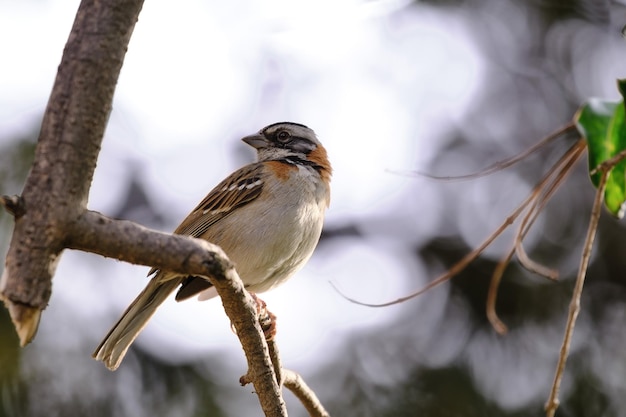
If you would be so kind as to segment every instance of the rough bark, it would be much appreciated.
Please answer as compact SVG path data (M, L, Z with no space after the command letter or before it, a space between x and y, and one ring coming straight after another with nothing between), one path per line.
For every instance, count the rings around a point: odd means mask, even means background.
M91 0L81 3L66 45L43 120L33 165L20 198L21 216L15 217L15 227L6 261L6 265L0 284L0 295L7 305L23 345L31 340L36 331L41 312L47 305L50 298L52 277L64 246L68 227L85 209L101 143L111 108L114 90L132 32L142 6L142 0L107 2Z

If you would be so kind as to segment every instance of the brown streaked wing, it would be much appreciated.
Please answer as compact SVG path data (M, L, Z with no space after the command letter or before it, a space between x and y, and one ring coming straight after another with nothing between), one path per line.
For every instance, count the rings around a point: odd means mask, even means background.
M212 225L228 215L238 208L252 201L259 196L263 187L263 166L260 162L245 166L233 173L216 186L182 222L173 233L178 234L199 237ZM153 267L147 275L151 275L159 270Z
M260 194L263 187L262 177L263 175L263 164L257 163L242 168L232 174L215 187L175 230L176 234L190 235L194 237L201 237L211 225L230 214L236 209L256 199Z

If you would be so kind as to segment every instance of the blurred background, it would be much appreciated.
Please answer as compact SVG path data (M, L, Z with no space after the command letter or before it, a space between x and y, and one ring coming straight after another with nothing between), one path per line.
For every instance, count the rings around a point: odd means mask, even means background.
M524 150L570 120L579 105L592 96L618 100L614 79L626 77L625 2L604 0L265 1L238 0L227 2L191 0L184 2L146 2L134 32L120 79L90 198L89 208L170 232L216 183L255 155L238 139L276 121L295 121L312 127L327 147L334 167L333 198L320 245L308 265L290 282L263 297L278 318L278 342L285 366L302 374L333 416L541 416L553 375L594 192L582 161L526 238L526 248L534 259L559 270L562 278L555 283L527 272L514 262L503 277L497 308L510 333L499 337L486 321L485 304L490 275L499 259L510 247L513 232L504 233L478 260L450 282L402 305L373 309L352 304L337 292L368 303L384 303L416 290L450 267L496 228L575 139L567 136L519 165L484 178L461 182L433 181L410 173L420 171L445 176L467 174ZM218 300L166 302L136 341L119 370L112 374L89 355L146 282L147 269L88 254L66 251L56 273L53 294L34 343L21 350L6 311L0 307L0 416L257 416L262 414L251 387L240 388L238 378L246 371L244 355ZM19 194L30 165L40 122L78 3L74 0L0 0L0 193ZM600 226L562 389L559 416L621 416L626 408L626 231L623 224L604 213ZM0 211L0 253L6 253L13 218ZM290 416L307 415L294 397L286 395Z

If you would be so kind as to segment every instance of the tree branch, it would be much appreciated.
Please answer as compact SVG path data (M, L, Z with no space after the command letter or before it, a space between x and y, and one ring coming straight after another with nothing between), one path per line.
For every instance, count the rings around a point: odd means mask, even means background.
M266 343L269 349L269 354L276 378L276 380L280 388L284 386L294 393L294 394L300 401L311 417L331 417L321 403L314 392L305 382L300 375L292 371L283 368L278 347L274 338ZM245 385L251 382L251 375L247 374L240 378L240 384ZM264 328L264 321L267 325L270 323L262 317L259 320L262 330L266 332L267 328Z
M257 393L266 416L286 416L286 409L274 371L265 337L258 320L256 303L245 289L233 265L221 248L204 240L182 235L171 235L151 230L129 221L111 219L93 211L86 211L69 227L66 245L70 248L94 253L132 263L153 266L161 269L193 275L206 276L215 287L221 299L227 314L242 344L248 363L248 375Z
M284 381L284 386L294 393L294 394L301 402L311 417L330 417L315 394L304 381L300 375L291 370L283 369Z
M152 230L126 220L114 220L94 211L85 210L66 230L67 235L65 243L66 248L81 250L131 263L155 267L161 269L193 275L216 277L226 275L224 271L234 267L220 248L204 240L182 235L173 235Z
M47 306L51 293L51 281L62 249L68 223L75 219L85 207L102 139L111 108L114 90L130 38L142 6L142 0L118 0L111 2L84 0L79 7L59 68L43 120L32 169L26 181L20 201L20 216L16 216L15 227L6 260L6 266L0 284L0 298L6 303L23 345L29 342L35 334L41 312Z
M0 198L0 203L15 215L15 225L0 286L0 297L8 308L23 346L34 337L42 310L47 306L51 293L51 283L60 254L64 248L79 249L123 260L188 274L207 276L216 289L243 346L248 363L250 375L265 415L274 417L287 416L286 409L274 372L263 333L258 321L256 305L246 291L233 266L221 249L207 242L183 236L173 236L149 230L131 222L114 220L85 208L104 132L111 108L114 90L132 32L142 6L142 0L82 0L63 55L44 116L33 165L21 196Z
M284 384L284 377L282 363L279 352L278 347L275 340L273 339L268 342L269 354L273 367L278 385L282 388Z

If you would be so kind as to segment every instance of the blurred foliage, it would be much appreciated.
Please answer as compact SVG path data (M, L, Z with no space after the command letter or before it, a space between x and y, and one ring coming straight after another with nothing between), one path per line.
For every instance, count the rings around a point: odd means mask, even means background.
M558 283L550 283L513 265L508 267L499 292L497 311L512 332L496 338L484 314L489 280L497 261L485 255L452 280L451 285L436 290L445 292L445 306L432 305L441 299L426 294L406 308L393 326L363 330L352 336L343 351L334 353L334 362L320 368L309 384L313 387L337 387L318 394L333 416L438 417L540 416L557 353L583 233L588 217L593 192L585 169L579 169L545 211L541 239L530 255L565 272ZM483 166L537 141L544 135L569 120L592 87L605 81L573 68L578 59L582 32L587 53L622 27L611 18L624 7L608 1L529 0L520 2L496 0L434 0L414 2L406 8L431 7L464 16L486 64L486 80L460 126L451 126L442 139L440 154L433 164L433 171L447 175L456 166L447 159L456 154ZM224 396L235 403L237 397L218 386L209 370L219 369L218 363L169 364L135 346L124 367L112 375L103 370L84 376L85 353L93 347L93 340L82 340L80 347L63 347L63 353L40 344L21 350L5 310L0 309L0 417L149 415L156 416L221 416ZM593 262L589 270L577 340L569 363L558 416L618 416L626 406L626 335L626 259L624 252L626 233L623 226L607 216L601 219ZM460 231L459 219L468 208L452 190L444 195L447 230L409 249L426 264L432 277L470 251ZM31 162L35 135L10 139L0 150L0 193L18 193ZM116 217L145 219L141 223L160 222L160 214L150 206L150 193L131 174L128 193L120 204ZM521 181L531 185L554 160L550 150L541 158L532 159L514 169ZM324 231L323 240L328 241L346 236L367 236L366 219L346 220L345 224ZM1 248L6 249L12 219L0 212ZM500 395L507 386L527 398L521 404ZM439 317L428 313L441 306ZM558 238L551 235L561 225ZM496 187L492 194L505 193Z
M503 411L495 404L484 398L473 386L471 375L463 367L452 366L433 369L421 369L409 379L399 392L392 392L390 402L391 406L382 412L379 416L407 417L416 415L415 410L420 410L419 414L433 417L448 417L459 416L468 417L507 416L514 417L521 414ZM540 414L540 407L536 407L536 415ZM441 406L446 403L446 407Z

